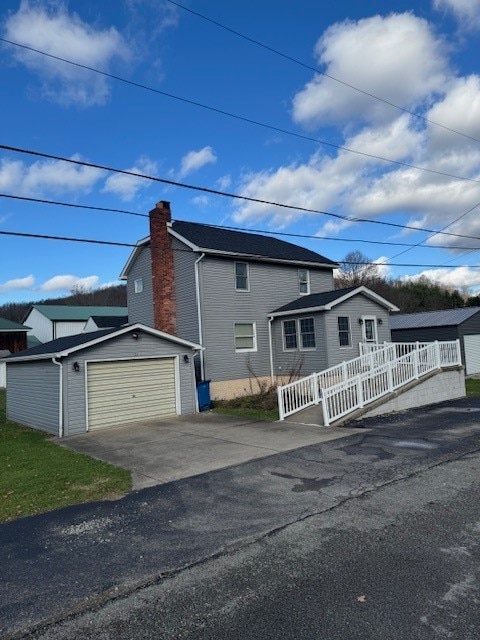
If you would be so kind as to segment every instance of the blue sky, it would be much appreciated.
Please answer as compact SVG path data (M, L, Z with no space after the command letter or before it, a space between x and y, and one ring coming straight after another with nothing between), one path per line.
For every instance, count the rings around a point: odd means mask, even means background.
M480 0L366 1L323 3L312 0L231 0L184 0L185 6L327 74L464 135L459 135L352 89L261 48L164 0L2 1L0 9L0 37L185 98L311 138L463 178L457 179L359 155L246 123L77 68L15 46L1 44L2 122L0 144L23 148L322 211L432 229L480 237L480 207L463 216L480 201ZM346 222L317 213L304 213L210 195L107 172L0 150L0 193L147 213L159 199L170 200L174 219L317 236L297 241L337 261L355 249L384 264L383 271L392 277L427 277L474 292L480 288L478 241L366 223ZM0 235L0 303L65 295L75 285L95 288L116 281L130 249ZM147 218L0 199L0 230L132 242L148 234ZM420 244L395 258L405 247L364 243L360 240ZM391 266L394 262L443 265L443 269Z

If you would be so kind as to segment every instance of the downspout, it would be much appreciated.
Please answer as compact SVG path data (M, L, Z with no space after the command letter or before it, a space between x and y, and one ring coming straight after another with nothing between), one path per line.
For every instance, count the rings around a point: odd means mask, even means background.
M272 328L272 324L274 319L271 315L268 320L268 326L269 344L270 366L271 384L274 385L274 374L273 351Z
M202 253L199 258L195 262L195 286L197 305L198 328L199 336L199 344L204 348L203 339L203 334L202 315L201 310L200 291L199 264L201 260L205 257L205 253ZM200 350L200 359L201 379L204 380L205 376L204 349Z
M60 367L59 372L59 437L63 437L63 426L64 428L63 421L63 367L61 361L57 361L55 357L53 357L51 362Z

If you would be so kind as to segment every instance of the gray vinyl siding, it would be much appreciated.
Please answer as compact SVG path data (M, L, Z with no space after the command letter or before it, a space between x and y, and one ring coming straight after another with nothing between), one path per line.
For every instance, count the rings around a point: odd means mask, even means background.
M152 282L151 255L150 246L140 248L139 252L128 273L127 282L127 291L128 319L129 323L141 323L147 326L154 327L153 297ZM141 277L143 281L143 291L135 294L134 281Z
M65 427L65 435L72 435L85 432L86 424L85 361L100 360L109 360L148 357L168 357L179 356L180 392L181 414L194 414L196 409L195 403L196 391L193 370L193 363L192 352L189 348L140 332L139 340L133 340L129 333L114 339L75 353L65 359L64 364L65 385L66 391L64 400L65 404L64 411L67 417ZM73 362L78 362L80 366L80 372L73 371ZM184 354L189 354L189 362L185 363L182 358Z
M12 421L57 435L59 434L59 392L60 368L49 360L25 363L7 363L7 370L8 383L7 388L7 417Z
M206 377L215 381L247 378L253 373L258 376L270 375L270 363L268 329L268 314L277 308L299 297L298 282L298 268L294 266L249 261L249 291L235 291L234 260L230 259L215 258L208 256L200 264L203 332L204 336ZM234 323L256 323L257 351L236 353L234 342ZM319 292L333 289L332 269L324 269L310 268L310 284L312 292Z
M278 318L273 322L272 330L274 359L274 375L280 375L289 377L298 372L302 377L327 368L327 358L325 334L325 313L313 313ZM285 351L283 341L283 320L297 320L303 318L311 318L314 317L315 337L315 342L316 346L314 350L301 350L301 349ZM300 340L299 334L297 339Z
M345 360L349 360L359 356L359 343L363 340L362 329L359 319L363 316L375 316L377 320L377 338L379 343L391 340L389 324L389 313L387 309L359 293L343 303L337 305L325 315L325 320L328 368L336 365ZM351 342L351 347L341 348L339 344L338 321L339 316L348 316L350 320ZM382 325L378 324L378 319L382 319Z
M180 242L176 238L172 238L172 246L174 250L175 287L176 303L177 314L176 312L177 333L178 337L197 343L200 343L195 283L195 262L201 255L189 250L186 245Z

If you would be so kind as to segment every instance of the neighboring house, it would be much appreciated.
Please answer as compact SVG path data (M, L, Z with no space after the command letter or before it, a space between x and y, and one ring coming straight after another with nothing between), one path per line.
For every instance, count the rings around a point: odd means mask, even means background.
M305 375L359 355L358 341L390 341L389 313L399 309L365 287L334 290L333 271L338 265L331 260L311 250L269 236L223 229L204 224L178 221L172 222L169 202L160 202L150 213L150 236L138 242L119 278L127 281L128 313L130 322L139 322L204 346L197 360L197 379L211 379L212 398L231 397L248 392L252 384L288 378L293 372Z
M408 314L396 314L391 316L390 323L392 338L393 342L423 342L442 341L459 339L460 343L463 363L466 369L466 374L480 373L480 307L465 307L467 308L451 309Z
M43 343L62 337L81 333L84 329L86 323L91 316L127 316L127 307L86 306L52 305L36 304L31 307L24 320L24 321L31 329L29 333L34 336L42 343Z
M87 431L143 422L180 414L194 414L197 409L197 402L194 367L194 353L200 346L137 324L119 329L109 329L63 337L10 356L4 360L7 370L7 417L16 422L60 436L69 436Z
M112 328L119 328L124 325L128 323L128 315L112 316L104 316L94 315L89 318L86 323L83 329L83 332L87 332L96 331L101 329Z
M31 327L20 324L4 318L0 318L0 350L8 350L11 354L27 348L27 333Z
M27 333L29 327L4 318L0 318L0 357L23 350L23 349L27 348ZM0 388L6 387L6 370L5 365L0 363Z

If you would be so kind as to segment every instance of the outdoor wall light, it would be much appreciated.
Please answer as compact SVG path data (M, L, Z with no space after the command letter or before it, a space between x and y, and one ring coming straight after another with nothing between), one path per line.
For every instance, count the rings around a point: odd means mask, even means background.
M79 372L80 370L80 364L78 362L74 362L73 365L73 369L75 372Z
M131 335L134 340L138 340L139 336L139 334L135 332L131 334Z
M183 356L183 360L185 364L189 363L190 360L188 354L186 354Z
M363 324L363 320L364 319L360 318L359 317L358 322L361 326Z
M382 325L383 323L383 321L380 317L377 322L378 322L378 325Z

